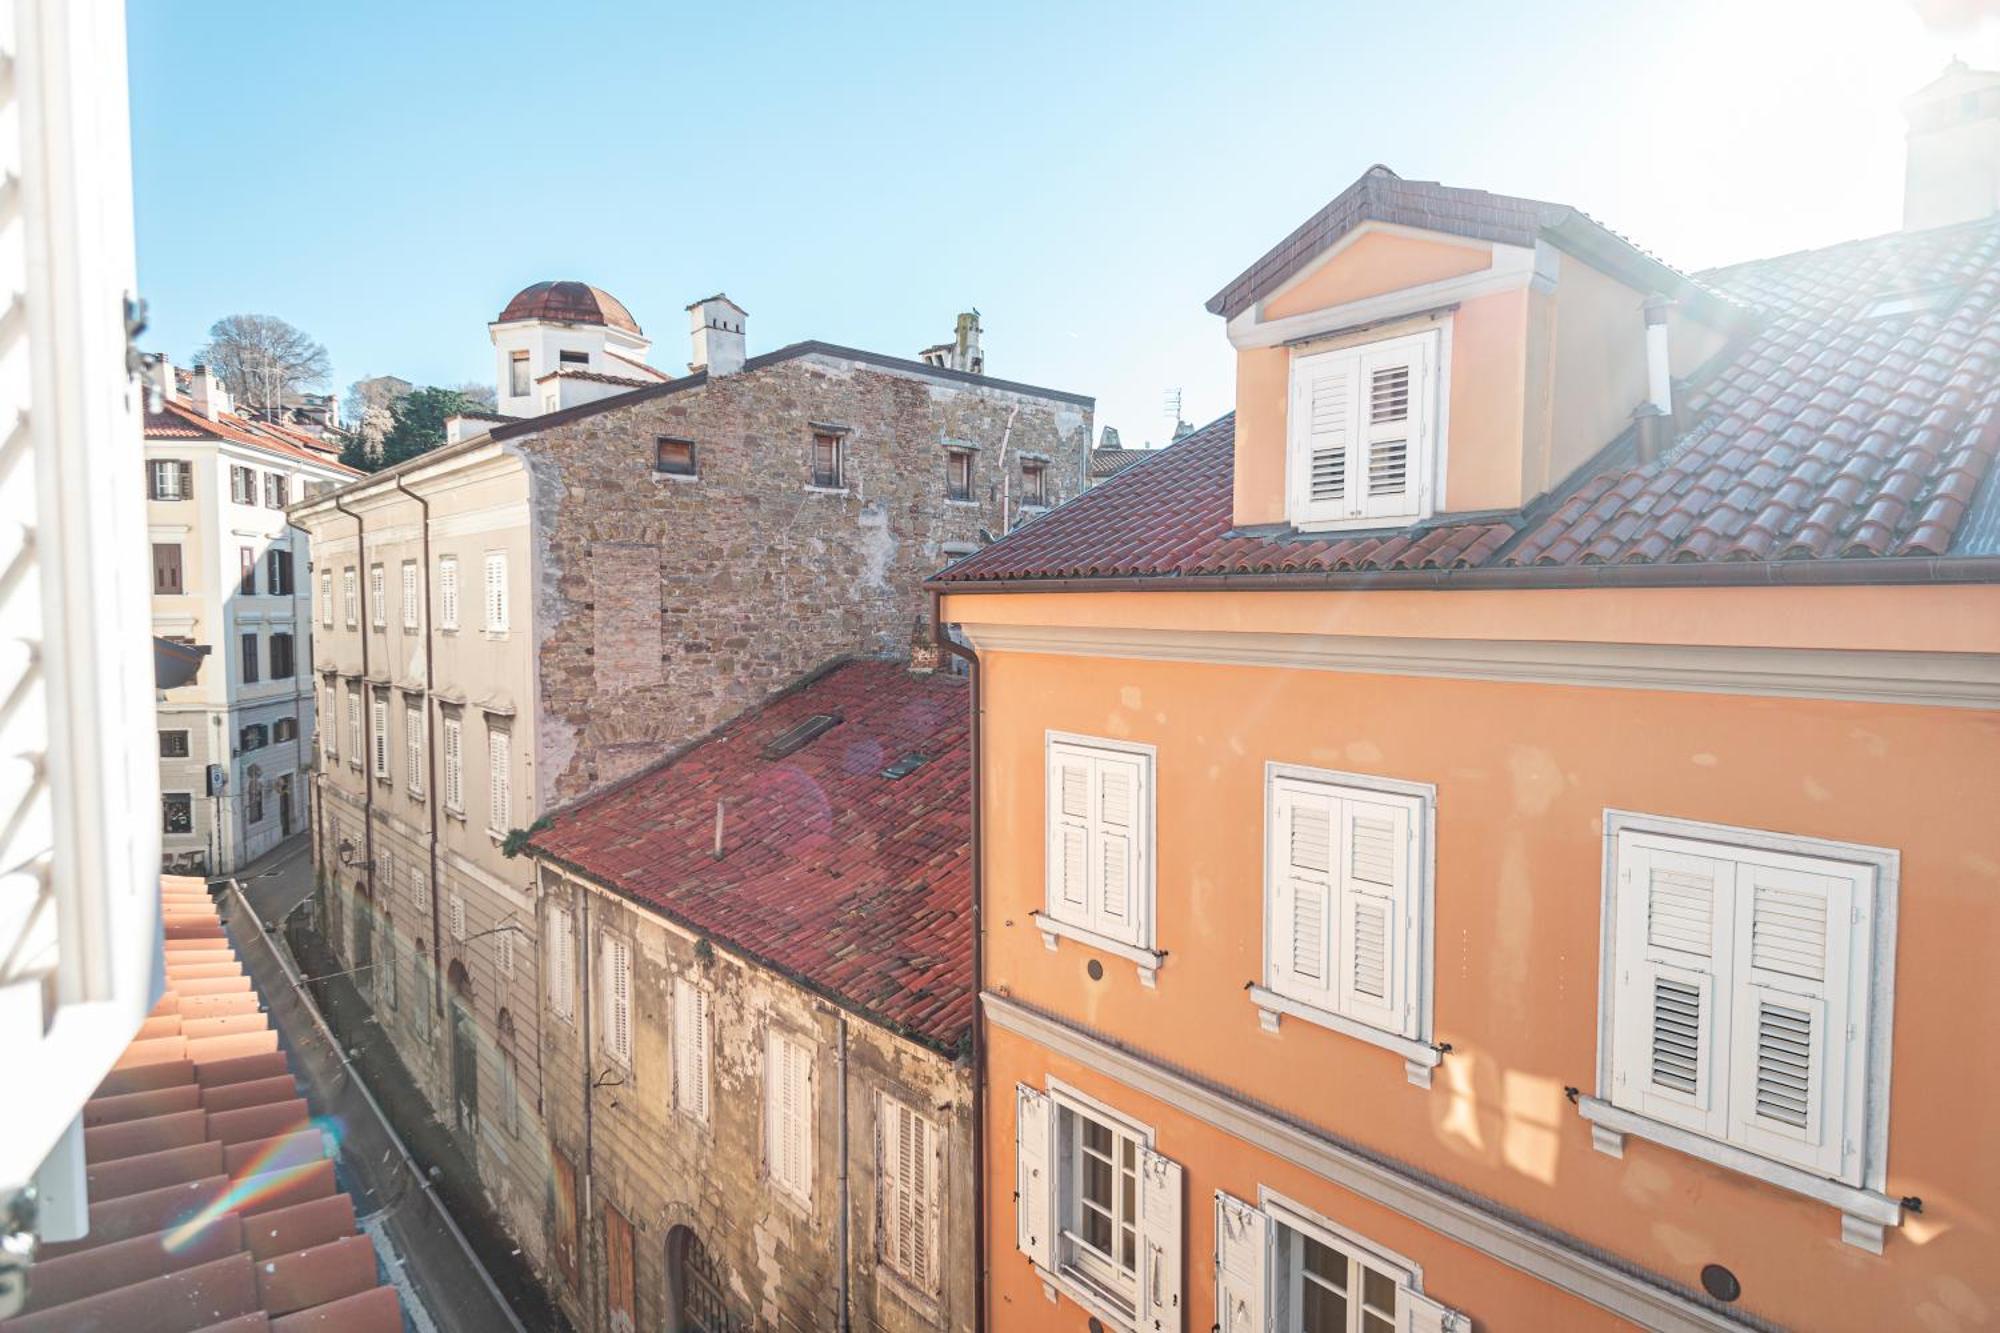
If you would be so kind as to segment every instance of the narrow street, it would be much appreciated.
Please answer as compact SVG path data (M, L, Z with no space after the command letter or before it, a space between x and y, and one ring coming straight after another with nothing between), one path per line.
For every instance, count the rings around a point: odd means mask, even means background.
M485 1333L550 1327L548 1317L532 1289L518 1294L512 1306L487 1275L429 1183L428 1169L409 1155L356 1071L298 986L299 966L281 944L286 917L305 906L313 891L309 841L301 835L245 869L234 888L217 896L227 928L267 1007L315 1113L339 1136L337 1169L358 1210L360 1227L373 1241L387 1278L398 1287L412 1326L421 1333ZM246 919L246 901L257 919Z

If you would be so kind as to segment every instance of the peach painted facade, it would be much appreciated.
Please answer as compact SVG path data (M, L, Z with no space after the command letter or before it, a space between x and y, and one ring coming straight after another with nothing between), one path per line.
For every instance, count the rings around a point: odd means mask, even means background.
M1956 1330L2000 1325L2000 1149L1984 1128L2000 1074L1970 1046L2000 1015L1987 957L2000 933L2000 587L1991 582L1746 586L1690 566L1681 585L1533 586L1540 570L1419 590L1269 565L1252 587L1193 576L1081 577L1092 551L1062 554L1060 591L1019 572L941 583L940 614L977 652L980 702L987 1306L991 1328L1263 1331L1823 1328ZM1229 319L1239 364L1232 491L1237 530L1283 528L1297 516L1289 424L1300 357L1430 331L1442 420L1434 515L1519 510L1570 481L1623 432L1651 391L1640 289L1573 254L1365 224ZM1667 849L1705 848L1750 886L1756 857L1861 885L1812 919L1855 940L1813 956L1830 981L1803 1139L1819 1133L1822 1166L1709 1121L1698 1132L1630 1113L1633 1031L1611 1017L1634 969L1628 930L1663 935L1659 873L1632 858L1648 836ZM1389 930L1387 1018L1362 1022L1340 1001L1305 1005L1277 977L1303 916L1278 883L1304 865L1292 785L1330 793L1337 860L1362 844L1349 806L1408 820L1394 874L1410 906ZM1731 953L1714 974L1757 1028L1716 1026L1688 1080L1725 1090L1728 1116L1766 1115L1770 996L1753 1001ZM1713 306L1668 318L1672 380L1700 374L1732 332ZM1343 1322L1311 1323L1301 1302L1330 1299L1305 1273L1328 1246L1352 1265ZM1711 909L1767 967L1772 928L1748 887ZM1674 1018L1648 980L1652 1084L1675 1047ZM1380 944L1351 917L1331 932L1342 968ZM1110 550L1125 536L1080 510L1073 527ZM1381 1280L1379 1322L1358 1314L1362 1273ZM1115 1181L1135 1161L1138 1202L1118 1204ZM1135 1218L1139 1245L1121 1267L1122 1228ZM1263 1268L1234 1268L1259 1233Z

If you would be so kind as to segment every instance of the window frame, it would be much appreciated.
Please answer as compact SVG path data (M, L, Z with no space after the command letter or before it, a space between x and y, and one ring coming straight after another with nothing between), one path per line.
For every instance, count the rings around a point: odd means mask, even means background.
M509 397L523 397L532 393L531 357L527 350L511 351L509 357L509 379L508 383Z
M489 771L488 829L495 836L504 837L512 827L512 809L513 747L510 727L497 725L489 720L486 728Z
M262 684L260 673L261 635L255 628L247 630L239 630L239 678L241 685Z
M1080 1283L1099 1303L1106 1297L1123 1303L1112 1308L1129 1325L1136 1317L1145 1262L1143 1250L1146 1238L1138 1205L1142 1171L1139 1151L1156 1152L1156 1129L1052 1077L1045 1088L1052 1107L1050 1154L1055 1225L1051 1238L1053 1275L1067 1283ZM1083 1265L1070 1262L1073 1244L1084 1243L1075 1229L1080 1221L1081 1198L1077 1193L1081 1133L1072 1127L1065 1142L1064 1116L1091 1120L1112 1131L1114 1143L1113 1202L1121 1195L1116 1164L1119 1146L1127 1139L1134 1143L1134 1212L1128 1220L1135 1243L1134 1266L1127 1286L1122 1270L1109 1274L1118 1285L1109 1285L1099 1273L1107 1259L1115 1269L1123 1270L1116 1258L1092 1251Z
M1050 469L1048 459L1023 456L1020 461L1022 484L1020 507L1026 509L1046 509L1052 507L1049 497L1048 481Z
M548 937L548 968L547 985L550 1014L563 1022L573 1024L575 1020L576 969L575 964L575 918L568 907L551 903L547 909Z
M1406 1076L1411 1085L1428 1088L1442 1056L1434 1041L1436 784L1273 761L1265 763L1263 802L1261 979L1247 989L1265 1031L1277 1033L1285 1015L1376 1045L1404 1056ZM1349 1014L1278 984L1271 960L1278 926L1275 887L1278 795L1284 783L1328 788L1335 799L1348 792L1361 799L1384 798L1412 805L1408 934L1399 937L1402 961L1401 978L1411 1015L1411 1032L1392 1031L1363 1016ZM1336 928L1329 968L1339 955L1340 934Z
M418 561L406 560L401 563L401 627L406 632L414 633L420 630L420 612L419 599L420 579Z
M442 803L447 812L462 818L465 814L463 782L463 717L451 711L445 711L441 716L440 731L442 739L443 784Z
M714 1024L712 990L699 981L687 976L676 976L672 983L670 999L673 1009L671 1023L673 1083L672 1098L674 1110L705 1127L712 1121ZM694 1034L696 1049L690 1053L690 1035L686 1010L693 996L700 996L699 1033ZM701 1086L697 1105L687 1090L688 1084L698 1078Z
M150 542L153 571L153 596L186 596L185 557L182 542ZM171 558L163 560L162 554L171 551ZM171 580L163 580L163 575L171 573ZM171 587L161 586L166 581L173 583Z
M149 485L148 498L155 501L172 502L192 499L191 464L188 460L170 458L147 459Z
M976 449L961 445L949 445L946 449L945 497L948 503L963 504L974 504Z
M269 663L269 678L274 681L297 678L296 638L290 630L274 630L269 637L267 648Z
M1900 866L1900 850L1609 808L1604 811L1600 915L1600 958L1597 1026L1597 1095L1580 1098L1579 1111L1592 1126L1593 1146L1608 1155L1622 1158L1624 1136L1632 1134L1840 1208L1845 1242L1880 1255L1886 1227L1902 1224L1902 1202L1886 1194ZM1850 959L1849 980L1867 986L1866 995L1849 995L1848 1013L1866 1008L1851 1058L1861 1067L1849 1080L1850 1097L1842 1111L1850 1126L1858 1117L1859 1162L1852 1175L1857 1184L1763 1154L1732 1139L1669 1123L1613 1102L1617 1068L1618 910L1622 836L1627 834L1731 850L1770 854L1854 868L1854 909L1867 920L1855 926L1850 947L1866 957ZM1716 1096L1726 1102L1727 1084Z
M621 932L606 929L599 932L599 953L601 994L598 998L603 1021L599 1026L599 1046L602 1054L629 1076L633 1070L636 1041L637 1007L633 941ZM622 1041L616 1016L620 1002L616 994L621 972L624 985Z
M180 759L191 758L191 731L185 728L159 729L159 758ZM170 749L169 737L176 736L180 737L178 750Z
M783 1023L773 1022L766 1026L764 1049L764 1173L775 1192L810 1212L813 1205L813 1186L816 1163L815 1131L817 1124L817 1043ZM778 1081L781 1053L785 1048L803 1052L803 1109L800 1127L801 1179L794 1181L781 1171L777 1150L782 1127Z
M1449 432L1450 324L1442 324L1401 334L1315 350L1295 349L1287 366L1285 461L1285 519L1294 530L1305 532L1408 528L1432 518L1439 506L1438 490L1445 475ZM1338 516L1314 511L1310 495L1311 463L1307 412L1300 396L1313 369L1347 361L1355 363L1355 417L1348 422L1350 431L1360 419L1366 362L1371 358L1398 357L1408 352L1418 383L1410 395L1411 419L1421 414L1421 424L1412 432L1407 459L1409 510L1386 513L1355 512L1351 483L1339 503L1348 509ZM1367 471L1365 422L1357 438L1348 442L1347 480L1349 484Z
M843 492L848 489L847 433L843 431L813 426L809 443L808 466L808 488L816 491ZM820 453L822 441L830 442L832 447L832 465L830 474L820 468Z
M652 470L655 476L685 480L698 480L700 473L700 451L698 443L690 438L665 435L655 437L655 450ZM664 452L669 446L677 448L685 446L687 456L686 468L667 466L664 461Z
M1070 938L1091 949L1110 953L1136 963L1142 985L1154 986L1154 976L1166 955L1159 947L1157 904L1157 834L1158 778L1157 746L1147 743L1049 730L1044 735L1044 889L1042 907L1030 914L1048 949L1056 952L1061 938ZM1135 924L1130 941L1104 932L1090 920L1080 920L1056 911L1057 885L1055 839L1057 790L1054 775L1057 754L1063 749L1101 752L1109 756L1136 761L1140 768L1141 797L1135 803L1141 827L1134 843L1138 866L1133 887Z

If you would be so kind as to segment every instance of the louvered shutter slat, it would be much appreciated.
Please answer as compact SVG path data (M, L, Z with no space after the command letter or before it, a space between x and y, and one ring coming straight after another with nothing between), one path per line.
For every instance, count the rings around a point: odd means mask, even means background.
M1040 1269L1053 1272L1054 1199L1052 1174L1054 1129L1053 1104L1048 1095L1025 1085L1017 1085L1017 1195L1017 1247Z
M1138 1151L1139 1185L1139 1228L1141 1240L1140 1326L1165 1333L1175 1333L1183 1328L1182 1291L1182 1229L1183 1170L1179 1164L1142 1146Z
M1339 804L1339 1009L1350 1017L1408 1036L1416 1035L1416 1009L1409 992L1407 965L1415 924L1412 907L1415 898L1413 842L1416 809L1414 801L1342 793Z
M1271 1226L1268 1216L1251 1205L1218 1190L1215 1197L1215 1280L1217 1333L1267 1333L1270 1306Z

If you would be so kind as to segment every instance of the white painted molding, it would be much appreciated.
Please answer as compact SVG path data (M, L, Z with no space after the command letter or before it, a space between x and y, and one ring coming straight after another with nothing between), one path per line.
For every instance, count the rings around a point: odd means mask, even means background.
M1986 709L2000 708L2000 654L1511 640L1447 639L1175 629L960 623L978 651L1020 652L1352 672L1370 674L1840 700Z
M1408 1038L1360 1023L1339 1014L1297 1001L1261 985L1253 985L1247 990L1251 1000L1259 1010L1260 1024L1265 1031L1277 1033L1283 1016L1289 1016L1380 1047L1404 1058L1407 1081L1414 1086L1429 1089L1432 1085L1432 1070L1442 1062L1442 1053L1429 1043Z
M1204 1085L1167 1065L990 991L981 995L983 1013L994 1026L1098 1072L1334 1184L1377 1202L1444 1236L1643 1327L1680 1333L1741 1331L1745 1325L1683 1293L1598 1257L1581 1243L1509 1217L1500 1207L1436 1186L1404 1167L1358 1151L1234 1094Z
M1135 963L1141 983L1148 988L1156 986L1156 974L1165 957L1164 952L1130 945L1060 920L1043 912L1033 912L1030 919L1041 933L1046 948L1053 952L1059 949L1058 939L1069 938L1087 950L1107 953Z

